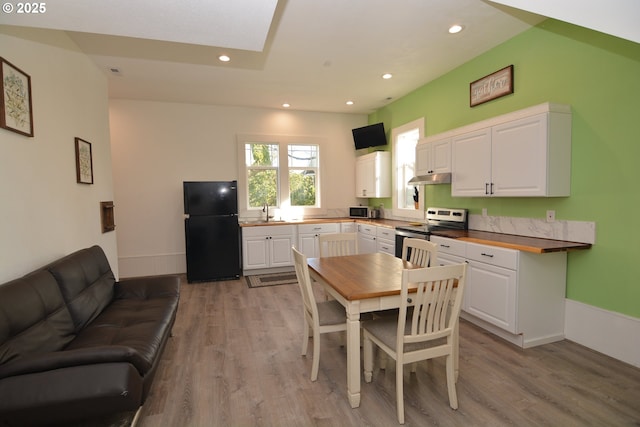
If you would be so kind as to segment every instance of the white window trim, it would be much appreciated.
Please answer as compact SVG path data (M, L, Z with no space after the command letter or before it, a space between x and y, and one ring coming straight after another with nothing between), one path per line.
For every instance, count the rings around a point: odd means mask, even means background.
M392 183L393 187L392 196L392 214L394 218L403 219L424 219L424 201L423 186L419 186L420 195L419 200L419 209L403 209L397 208L398 202L398 179L396 165L396 142L399 135L408 132L417 128L419 131L419 139L424 137L425 121L423 117L413 121L392 129L391 133L392 151Z
M264 215L261 208L248 208L247 179L247 169L245 163L245 143L264 143L279 144L279 178L280 182L278 198L280 206L274 208L275 217L289 220L326 215L326 210L322 202L322 181L325 174L326 162L323 156L326 151L326 138L313 136L272 135L264 134L237 134L238 174L238 202L239 218L250 219L260 218ZM318 151L319 161L318 168L317 193L318 207L290 207L289 200L288 147L291 144L303 145L308 144L318 145Z

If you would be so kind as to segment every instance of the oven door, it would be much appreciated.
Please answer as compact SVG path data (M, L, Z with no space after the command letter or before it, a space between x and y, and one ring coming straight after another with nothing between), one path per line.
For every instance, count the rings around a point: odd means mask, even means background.
M416 238L420 239L429 240L429 235L427 234L420 233L408 231L409 230L396 229L395 240L395 257L401 258L402 256L403 242L405 238Z

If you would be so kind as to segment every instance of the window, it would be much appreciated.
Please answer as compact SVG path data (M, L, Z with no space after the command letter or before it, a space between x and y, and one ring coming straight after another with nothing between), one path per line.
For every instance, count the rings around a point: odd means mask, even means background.
M280 208L280 214L286 216L290 213L301 214L318 213L321 207L320 200L320 145L313 138L273 137L250 135L239 135L238 144L240 157L239 192L239 204L240 212L249 216L259 216L265 203L274 208Z
M289 186L289 190L291 206L310 206L317 207L317 202L316 191L317 185L318 145L299 145L288 145Z
M393 215L398 217L415 218L423 219L424 204L422 194L416 194L416 189L419 193L422 187L416 187L406 184L410 179L414 177L415 171L415 149L418 141L424 134L424 119L419 119L402 126L392 129L392 139L394 158L394 171L393 175L394 185L394 189L392 198L393 208ZM416 209L414 196L418 198L418 209Z
M247 143L245 146L245 162L247 170L248 194L248 208L262 207L266 203L273 207L278 205L278 196L279 180L278 176L279 154L279 145L271 143Z

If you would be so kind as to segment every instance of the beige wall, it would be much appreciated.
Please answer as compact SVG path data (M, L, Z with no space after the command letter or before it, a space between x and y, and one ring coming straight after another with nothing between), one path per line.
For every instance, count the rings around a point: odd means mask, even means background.
M57 258L81 248L97 244L103 247L117 275L116 232L101 234L99 201L113 199L113 191L109 134L107 87L106 76L77 47L63 32L0 26L0 56L31 76L33 107L34 137L30 138L0 128L0 283L16 278ZM76 136L92 143L95 185L76 184L74 140Z
M119 262L122 277L156 274L180 273L185 271L182 184L186 180L238 180L236 134L261 134L323 137L327 143L321 154L326 166L323 182L323 204L331 215L336 208L342 210L356 202L353 192L355 177L353 170L356 155L350 129L366 124L367 115L318 113L126 100L110 100L110 114Z

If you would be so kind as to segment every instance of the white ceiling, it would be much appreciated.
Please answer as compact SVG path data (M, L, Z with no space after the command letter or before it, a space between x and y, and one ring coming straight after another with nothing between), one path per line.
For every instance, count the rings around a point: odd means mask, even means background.
M0 24L63 29L93 61L109 75L109 97L119 98L222 105L280 108L283 102L291 103L291 109L312 111L368 113L438 77L542 21L545 17L484 0L193 0L186 2L171 0L59 0L46 3L46 13L36 15L0 13ZM448 35L447 28L454 23L464 25L464 31L456 35ZM220 63L216 57L223 53L232 57L229 63ZM395 76L389 80L382 80L381 75L388 72ZM351 100L356 104L347 107L346 100Z

